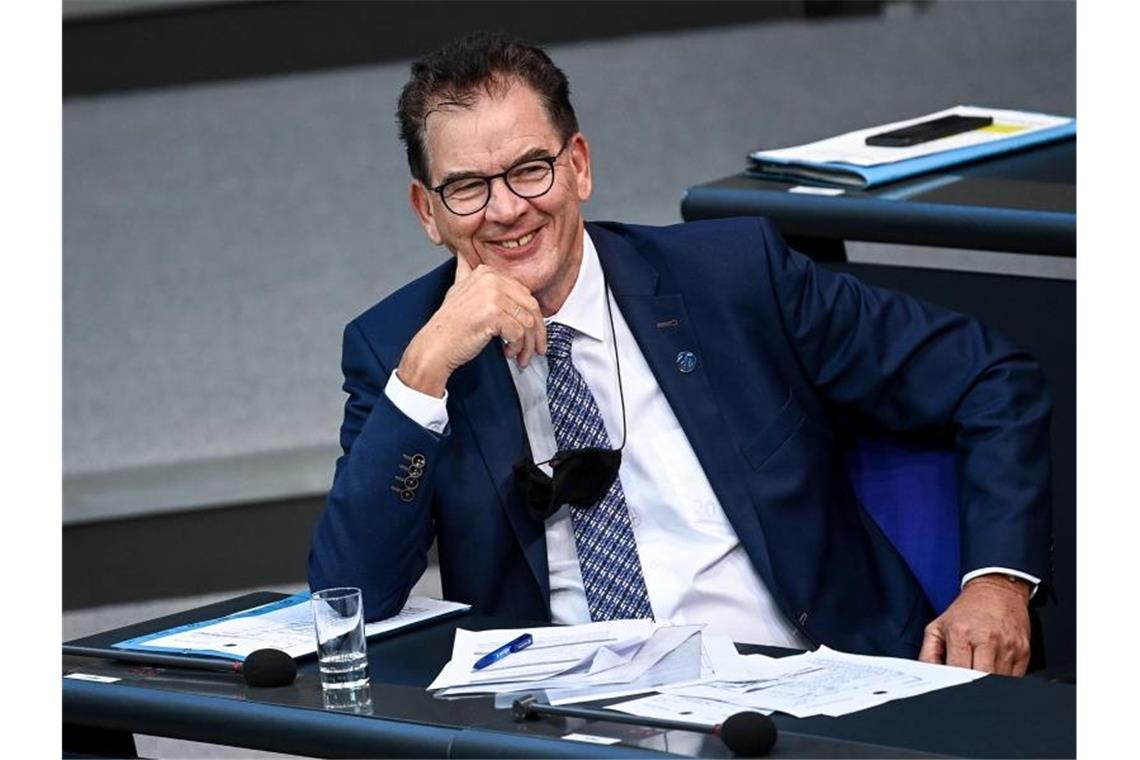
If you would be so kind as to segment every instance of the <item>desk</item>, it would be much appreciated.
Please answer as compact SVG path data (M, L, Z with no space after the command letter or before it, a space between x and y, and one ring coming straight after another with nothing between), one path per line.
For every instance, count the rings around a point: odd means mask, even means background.
M63 678L64 750L133 752L132 732L297 754L334 757L615 757L676 755L708 757L730 756L719 739L686 731L666 731L570 719L546 719L516 725L507 711L496 711L487 697L442 702L423 690L449 657L455 627L482 629L526 624L522 622L466 615L369 642L373 706L370 716L339 713L323 709L315 660L302 661L296 683L287 687L253 690L232 675L156 669L77 657L63 658L63 675L76 672L117 677L118 683L96 683ZM988 677L969 684L900 701L839 718L773 716L782 734L771 757L922 757L938 755L1024 757L1075 757L1075 687L1036 679ZM278 598L280 594L260 593L71 642L99 646L169 626L224 614ZM620 738L621 744L607 746L579 743L558 738L573 731Z
M793 246L812 256L818 246L804 245L801 240L853 240L1076 257L1076 143L1075 138L866 190L849 190L837 197L787 192L796 183L755 179L744 173L688 188L680 210L685 221L732 216L766 216L774 221Z

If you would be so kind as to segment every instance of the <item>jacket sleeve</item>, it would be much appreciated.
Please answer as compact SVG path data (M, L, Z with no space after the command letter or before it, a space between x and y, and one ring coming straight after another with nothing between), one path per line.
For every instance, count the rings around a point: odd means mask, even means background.
M383 392L390 371L384 367L357 324L351 322L344 331L342 366L348 398L340 434L343 455L337 460L333 482L324 510L314 529L308 565L308 576L311 589L347 586L362 588L366 622L389 617L401 609L427 565L427 554L434 537L432 514L433 479L438 460L449 434L449 428L441 435L424 428L397 409Z
M903 294L869 286L849 275L835 273L790 250L770 224L762 222L771 286L791 343L806 375L826 400L871 425L902 433L934 434L954 441L959 481L962 573L985 567L1010 567L1050 581L1051 485L1049 425L1051 402L1043 373L1036 361L969 317L930 305Z

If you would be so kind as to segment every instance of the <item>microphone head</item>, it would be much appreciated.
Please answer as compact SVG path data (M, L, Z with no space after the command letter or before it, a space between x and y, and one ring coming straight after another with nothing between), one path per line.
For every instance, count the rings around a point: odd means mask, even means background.
M767 716L754 712L740 712L729 717L719 727L718 733L725 744L734 754L745 757L758 757L767 755L776 743L778 732L774 722Z
M256 687L275 687L291 685L294 681L297 671L296 664L292 657L280 650L269 648L264 648L252 652L245 658L242 668L243 678L248 685Z

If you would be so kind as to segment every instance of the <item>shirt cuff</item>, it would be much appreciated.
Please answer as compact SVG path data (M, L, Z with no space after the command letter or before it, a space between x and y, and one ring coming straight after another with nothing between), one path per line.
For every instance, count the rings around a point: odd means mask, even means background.
M1032 587L1030 597L1031 600L1037 592L1041 579L1022 571L1001 567L987 567L971 571L962 577L961 587L963 587L971 580L982 575L991 574L998 574L1020 578L1030 583Z
M423 427L437 434L443 434L449 420L446 404L449 392L445 389L443 398L439 398L420 392L405 385L399 378L396 371L392 371L385 388L385 395L403 414Z

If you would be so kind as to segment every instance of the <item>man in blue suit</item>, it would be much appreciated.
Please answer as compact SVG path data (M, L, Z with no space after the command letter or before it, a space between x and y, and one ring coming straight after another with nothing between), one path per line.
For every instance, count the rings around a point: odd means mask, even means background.
M974 321L820 268L788 248L766 220L738 219L655 228L583 221L580 208L592 192L590 149L570 105L565 76L540 49L478 33L415 62L398 111L411 169L410 203L430 240L455 254L448 262L391 295L346 326L343 353L346 406L334 483L314 535L308 574L312 587L360 586L369 620L397 613L426 567L428 549L436 540L444 595L487 613L565 623L651 615L659 621L700 622L739 641L912 657L1010 674L1024 674L1029 658L1029 599L1048 574L1049 506L1048 396L1037 364ZM936 619L916 579L853 494L843 454L856 432L952 442L960 476L962 592ZM527 464L571 468L569 449L620 449L620 469L582 506L568 497L540 515L524 484L542 481ZM591 477L554 472L554 502Z

